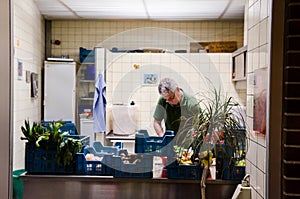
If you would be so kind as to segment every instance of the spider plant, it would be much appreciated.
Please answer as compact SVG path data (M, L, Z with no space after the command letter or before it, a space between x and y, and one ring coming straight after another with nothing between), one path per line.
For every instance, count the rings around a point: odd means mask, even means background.
M226 150L226 155L231 161L234 157L236 147L240 144L237 139L242 138L246 138L246 131L241 131L245 126L245 122L243 117L241 111L238 111L239 117L236 117L233 110L234 107L241 107L232 97L222 96L220 90L213 88L211 93L211 97L206 98L199 103L201 107L200 111L190 118L186 119L184 127L185 131L178 132L175 144L184 148L191 147L194 153L194 161L198 158L198 154L205 151L211 151L215 148L216 144L224 144L230 150ZM244 157L246 148L246 146L241 153ZM239 158L243 158L240 155Z
M184 130L177 133L175 143L175 148L191 148L193 152L192 160L194 164L198 164L201 162L204 167L201 180L201 198L205 199L205 183L208 173L209 167L211 163L212 151L214 151L216 157L220 157L220 154L228 162L228 166L234 162L245 158L247 147L244 146L238 150L239 156L236 155L236 149L241 144L246 144L245 140L246 138L246 130L240 130L245 128L245 122L241 111L235 112L238 116L234 115L233 107L241 107L232 97L222 96L220 90L213 88L211 96L200 101L200 111L190 118L186 119L183 129ZM216 146L220 146L217 151ZM220 152L219 148L223 148Z

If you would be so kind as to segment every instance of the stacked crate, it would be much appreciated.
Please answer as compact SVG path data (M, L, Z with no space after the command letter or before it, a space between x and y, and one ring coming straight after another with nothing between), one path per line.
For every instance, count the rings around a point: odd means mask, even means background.
M27 142L25 146L25 170L30 174L72 174L76 173L76 163L77 165L76 158L75 158L69 166L64 166L57 163L56 159L57 149L57 145L45 142L41 143L41 147L37 147L34 143ZM82 143L83 147L89 144L89 136L70 135L67 137L71 137L75 139L79 139Z

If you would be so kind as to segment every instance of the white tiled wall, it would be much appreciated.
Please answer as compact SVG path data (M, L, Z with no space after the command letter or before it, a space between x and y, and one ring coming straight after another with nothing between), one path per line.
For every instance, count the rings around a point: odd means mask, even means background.
M159 79L166 77L170 77L175 79L183 90L188 93L196 96L200 99L205 99L213 86L218 89L220 87L223 95L231 96L241 104L245 105L245 93L239 93L235 90L233 82L231 80L231 67L232 57L231 53L181 53L112 53L108 50L106 55L107 63L106 75L107 93L107 99L109 104L129 104L132 100L139 106L139 120L138 125L139 129L146 129L151 133L155 133L152 128L153 118L153 112L159 96L157 89L157 85L147 85L143 84L143 75L149 73L158 75ZM140 67L137 69L133 68L136 63Z
M24 151L25 141L19 139L22 135L20 126L24 125L24 120L28 119L31 121L39 121L41 117L41 99L40 95L41 91L41 69L43 64L44 52L45 47L44 46L45 35L44 28L44 21L39 12L36 6L32 0L25 1L19 0L15 0L14 3L14 34L14 66L13 93L14 97L13 104L13 122L14 142L13 169L20 169L24 168ZM31 98L31 84L26 82L26 71L37 73L39 77L39 98ZM19 78L18 71L18 63L22 63L22 74Z
M187 41L207 42L208 41L237 41L237 47L243 47L244 23L241 21L226 21L222 22L216 21L194 21L172 22L150 21L127 21L123 20L119 21L107 20L57 20L52 22L52 40L61 40L61 45L52 45L52 56L57 56L68 55L78 61L79 52L79 48L82 47L89 49L93 49L95 47L104 47L110 49L113 47L122 48L133 48L162 47L166 49L182 49L189 50L189 46L187 46Z
M271 0L248 0L248 41L247 84L247 122L250 132L252 132L253 128L254 93L253 89L254 77L254 70L265 67L270 67L268 59L269 55L269 50L268 52L270 37L269 39L270 11L270 5ZM249 150L247 154L247 158L246 165L247 171L250 175L250 182L253 189L252 194L252 198L255 199L266 198L266 160L267 162L266 153L266 140L264 136L259 136L251 133L250 140L250 145Z
M243 47L243 41L244 27L242 21L227 21L223 22L207 21L181 22L128 21L80 20L74 21L70 20L64 21L52 21L52 40L56 39L61 40L61 45L52 45L52 55L57 56L68 55L78 61L79 50L80 46L89 49L96 47L103 47L109 49L115 47L120 50L125 49L156 48L167 50L169 52L174 52L174 50L190 50L190 42L225 41L237 41L238 47ZM182 80L180 83L187 92L194 94L198 92L203 95L205 83L201 83L200 79L207 76L215 84L220 80L227 94L236 96L242 104L246 105L246 94L245 90L236 90L233 86L231 80L231 55L229 54L222 56L218 54L210 54L210 56L198 53L192 54L165 53L159 54L154 53L137 56L133 54L111 53L106 57L108 74L107 79L107 87L109 88L107 94L108 99L114 99L114 103L127 103L133 100L140 102L142 109L139 118L142 118L139 124L141 128L145 128L151 125L152 112L158 97L157 88L154 86L147 86L141 85L142 79L142 73L151 72L158 73L160 77L169 76L171 74L175 77L179 76ZM138 70L133 70L133 64L138 64L142 67Z

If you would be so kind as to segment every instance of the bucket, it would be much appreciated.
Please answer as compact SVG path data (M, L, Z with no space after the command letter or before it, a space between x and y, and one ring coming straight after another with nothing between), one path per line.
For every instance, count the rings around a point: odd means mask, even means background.
M13 171L13 198L16 199L23 199L23 181L19 179L19 176L25 172L25 169L21 169Z
M135 105L117 105L113 104L112 107L111 115L112 123L113 133L117 135L130 135L136 133L138 126L138 107Z

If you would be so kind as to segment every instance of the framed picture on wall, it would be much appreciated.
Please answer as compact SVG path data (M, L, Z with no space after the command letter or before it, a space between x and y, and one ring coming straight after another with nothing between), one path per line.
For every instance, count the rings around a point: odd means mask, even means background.
M18 80L23 80L23 64L21 60L18 60Z
M144 73L143 76L143 84L146 85L157 85L159 80L159 75L155 73Z
M34 73L31 73L31 97L36 98L38 97L38 74Z
M31 81L31 76L30 71L26 71L26 83L30 83Z
M253 130L257 133L263 135L267 134L266 133L266 120L267 100L267 87L268 81L267 83L268 78L265 78L269 75L268 74L267 68L261 68L254 71L254 111Z

